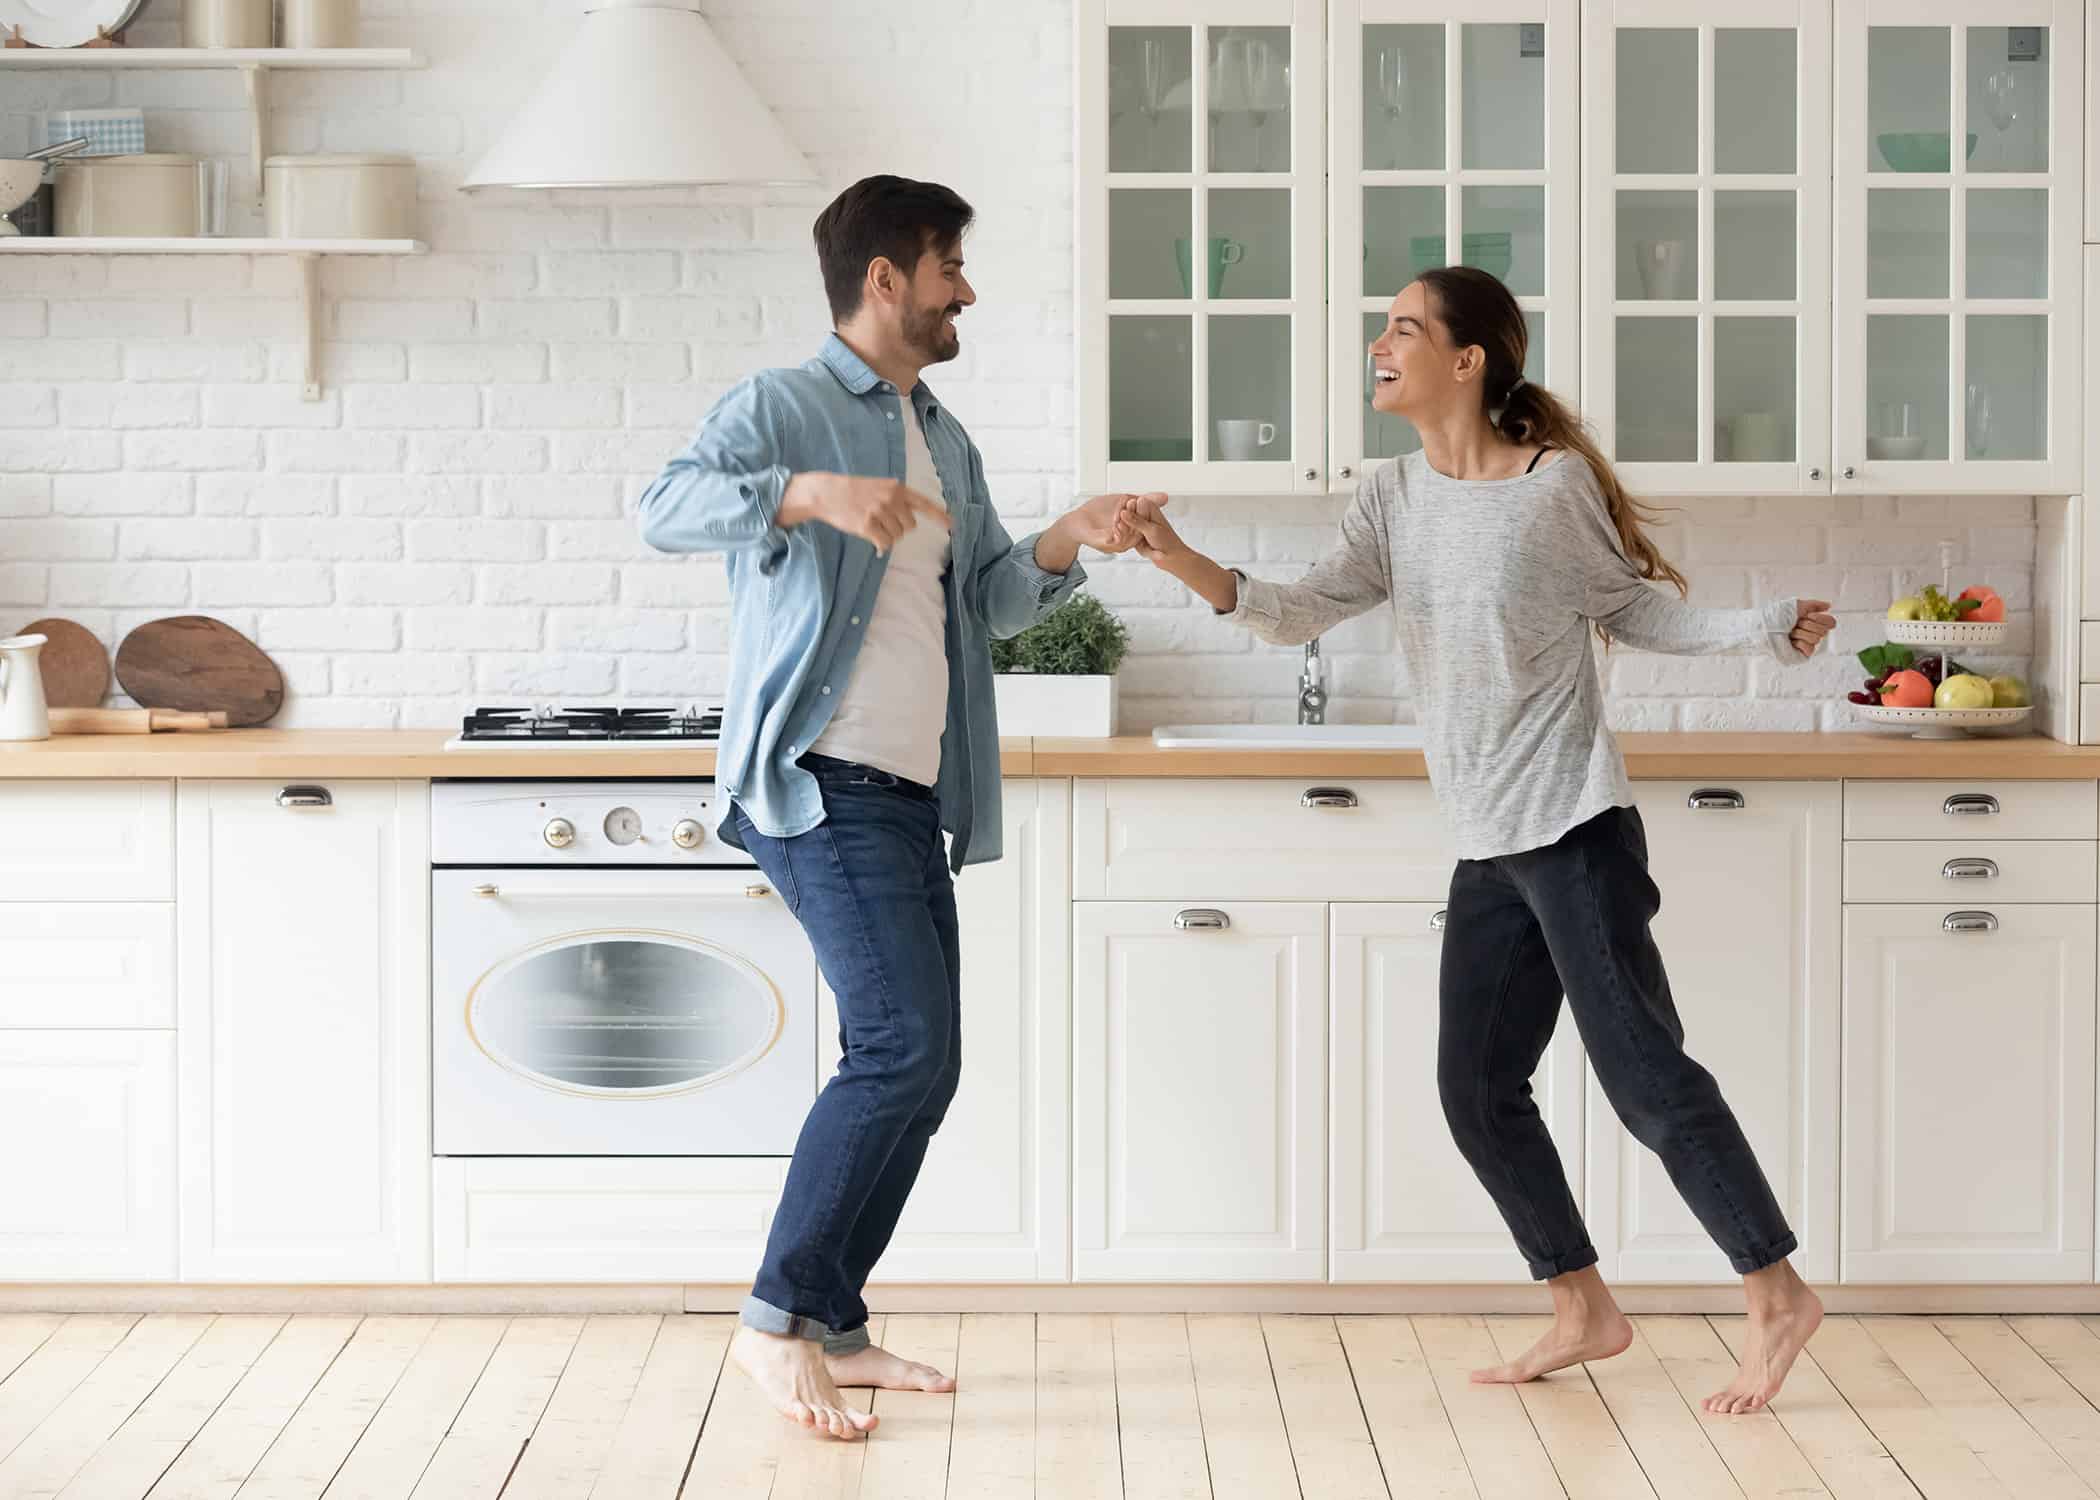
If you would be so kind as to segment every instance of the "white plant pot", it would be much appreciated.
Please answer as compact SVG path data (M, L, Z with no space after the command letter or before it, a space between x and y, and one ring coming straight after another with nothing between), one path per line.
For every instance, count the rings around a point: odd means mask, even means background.
M1117 678L1111 675L1065 676L1018 673L995 676L995 699L999 733L1004 736L1106 738L1114 735L1117 712Z

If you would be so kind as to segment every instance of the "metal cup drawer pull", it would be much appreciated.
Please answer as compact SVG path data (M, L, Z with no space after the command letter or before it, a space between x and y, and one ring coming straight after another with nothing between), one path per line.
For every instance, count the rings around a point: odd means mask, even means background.
M1951 933L1994 932L1999 928L1999 919L1989 911L1952 911L1944 917L1942 925L1944 931Z
M1430 916L1428 925L1430 930L1438 932L1444 931L1447 926L1447 910L1439 909Z
M1358 796L1352 789L1336 787L1314 787L1306 790L1301 797L1301 806L1305 808L1355 808L1360 805Z
M286 808L305 808L328 807L332 805L332 796L327 788L315 785L291 785L282 788L275 799L278 806Z
M1943 803L1943 812L1948 815L1982 816L1999 814L2002 810L1998 799L1993 795L1985 793L1959 793L1948 796Z
M1747 803L1742 793L1734 789L1716 788L1702 788L1692 792L1687 799L1687 807L1691 810L1743 810Z
M2001 872L1995 860L1985 857L1948 859L1942 866L1942 877L1950 880L1995 879Z
M1177 912L1174 918L1174 927L1179 930L1220 931L1230 927L1229 915L1221 910L1209 908L1189 908Z

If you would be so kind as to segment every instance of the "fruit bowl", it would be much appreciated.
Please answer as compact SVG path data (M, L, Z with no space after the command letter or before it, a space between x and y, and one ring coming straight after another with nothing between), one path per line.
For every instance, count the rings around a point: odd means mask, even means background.
M1913 738L1939 740L1964 738L1964 731L2009 727L2025 719L2033 711L2031 706L1966 709L1904 708L1870 705L1855 705L1861 716L1869 722L1910 728Z
M1950 648L1959 647L1977 649L1994 647L2003 643L2007 628L2006 622L1898 620L1889 620L1884 623L1883 634L1885 640L1893 644Z
M1951 169L1951 134L1945 131L1924 132L1883 132L1875 137L1881 156L1893 171L1905 173L1945 173ZM1965 159L1972 158L1978 141L1977 133L1969 132L1966 136Z

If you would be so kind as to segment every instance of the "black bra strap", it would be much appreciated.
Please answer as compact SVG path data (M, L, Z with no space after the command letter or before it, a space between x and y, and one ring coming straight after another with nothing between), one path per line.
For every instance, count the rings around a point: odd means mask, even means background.
M1528 474L1533 471L1549 449L1542 447L1533 457L1524 472Z

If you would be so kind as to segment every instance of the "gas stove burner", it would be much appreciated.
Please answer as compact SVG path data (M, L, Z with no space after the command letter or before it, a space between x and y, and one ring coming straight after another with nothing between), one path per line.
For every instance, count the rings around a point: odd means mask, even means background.
M652 741L714 741L720 738L722 708L690 706L679 708L547 707L480 707L464 717L461 731L453 745Z

